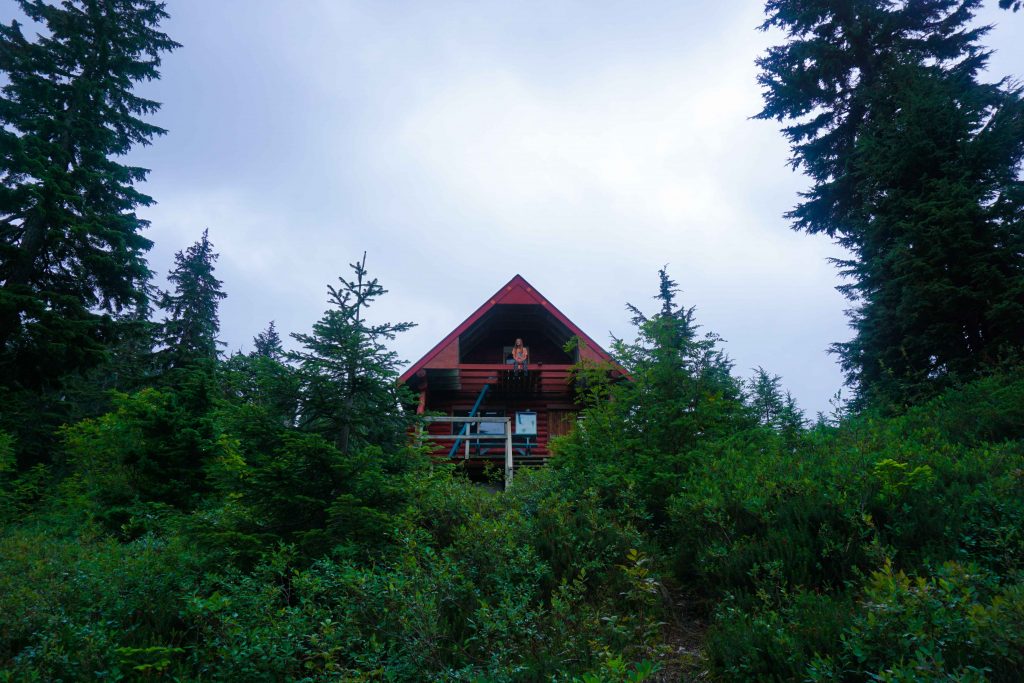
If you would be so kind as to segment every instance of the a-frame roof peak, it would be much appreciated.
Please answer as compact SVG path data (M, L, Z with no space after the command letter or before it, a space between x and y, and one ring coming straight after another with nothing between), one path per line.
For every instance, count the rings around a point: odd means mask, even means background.
M574 335L580 338L592 352L603 360L611 361L610 355L569 319L529 283L522 275L517 273L506 284L501 287L465 320L414 364L401 376L399 381L404 383L410 380L417 372L425 367L440 353L458 339L458 337L497 305L540 305L567 328Z

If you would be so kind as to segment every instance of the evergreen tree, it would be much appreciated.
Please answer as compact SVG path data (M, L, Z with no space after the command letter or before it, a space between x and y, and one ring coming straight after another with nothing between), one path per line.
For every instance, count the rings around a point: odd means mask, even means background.
M151 302L159 298L155 287L148 285L146 301L122 319L122 332L119 336L118 343L111 349L111 362L99 368L108 373L107 381L111 388L121 391L137 390L151 381L157 371L155 348L161 325L153 320L153 309Z
M759 117L782 120L794 153L792 164L805 170L815 183L789 215L796 229L830 235L849 251L852 257L837 261L850 283L840 288L855 304L850 313L855 339L834 346L860 405L871 402L894 406L919 401L949 383L971 377L1024 347L1024 254L1021 225L1024 195L1019 173L1024 153L1024 104L1019 90L1004 83L986 84L977 80L989 54L977 43L988 29L970 25L980 0L893 3L877 0L831 3L824 0L774 0L767 3L768 18L762 28L779 27L788 31L789 42L772 48L759 61L766 105Z
M116 316L144 304L149 271L143 255L152 244L139 233L148 224L134 210L153 201L134 187L148 171L118 162L134 145L145 144L166 131L139 118L155 112L160 104L132 93L135 83L159 78L160 55L179 46L157 28L167 16L161 3L150 0L70 0L53 7L39 0L17 0L22 13L45 29L34 41L27 39L18 21L0 27L0 69L4 83L0 93L0 376L7 385L35 388L54 383L62 375L95 365L117 333Z
M638 333L636 339L628 343L619 339L613 340L613 354L633 378L633 382L622 386L618 402L628 405L633 425L648 450L663 453L682 453L694 447L698 439L720 433L735 425L742 412L741 385L731 374L732 364L719 347L722 338L713 333L698 335L699 327L694 321L695 308L677 304L678 287L664 268L659 271L659 292L654 298L660 305L660 311L649 317L633 304L626 304Z
M267 329L254 338L255 350L249 354L235 353L219 368L223 386L228 400L234 405L243 407L248 419L253 419L253 411L261 412L260 419L265 419L275 426L293 427L297 421L301 386L299 374L292 366L286 363L281 339L276 329L275 323L271 321Z
M782 434L791 442L806 428L806 419L790 392L783 393L780 375L770 375L764 368L757 367L754 376L746 382L747 403L760 424Z
M333 305L313 327L312 334L291 334L302 346L302 350L288 355L299 364L303 383L301 423L304 428L318 432L332 441L342 453L349 454L365 444L393 446L401 440L406 421L399 409L400 395L396 380L401 362L395 352L388 349L386 343L416 325L410 322L369 324L365 316L373 301L387 292L375 278L367 278L365 252L362 260L350 265L356 275L352 281L339 276L340 287L328 286L329 302Z
M168 369L185 367L198 363L216 361L218 353L219 316L218 311L220 300L227 296L221 289L222 282L214 276L214 264L218 257L208 238L208 230L204 230L201 239L184 251L175 254L175 266L169 274L168 279L174 286L174 293L164 292L159 305L169 314L163 325L162 335L164 367Z
M253 339L254 345L254 354L259 356L277 360L281 359L284 355L284 351L281 338L276 329L275 322L271 321L267 329L259 334Z
M648 316L637 306L626 304L637 333L632 341L613 339L612 354L628 375L628 381L610 381L612 367L599 368L585 362L577 376L577 386L584 384L582 402L587 406L576 429L555 444L558 455L552 463L572 477L579 476L577 483L582 489L598 488L611 504L642 513L645 522L659 527L668 521L668 503L693 465L701 447L755 425L742 401L741 383L731 375L732 363L719 347L721 340L715 333L701 334L695 319L695 309L678 304L678 287L665 269L659 270L658 311Z
M119 318L119 333L116 340L111 344L103 361L85 373L69 376L62 381L61 391L67 405L65 418L67 422L98 415L112 408L111 391L133 392L151 384L157 372L157 360L154 350L159 324L152 321L151 295L147 294L147 300Z
M747 381L748 403L760 423L765 426L774 427L777 423L785 407L785 401L782 394L781 385L781 377L777 375L770 375L763 367L757 367L754 377Z

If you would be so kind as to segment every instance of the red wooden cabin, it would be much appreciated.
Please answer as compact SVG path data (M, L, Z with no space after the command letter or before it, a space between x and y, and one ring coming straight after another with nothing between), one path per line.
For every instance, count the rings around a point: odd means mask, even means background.
M418 411L452 417L511 417L513 428L513 458L516 466L543 464L549 456L549 438L566 433L574 424L578 408L570 368L582 358L611 362L611 356L519 275L515 276L401 376L399 380L419 395ZM505 456L504 443L469 438L436 442L435 457L459 459L472 472L480 471L487 462L500 462ZM431 435L501 433L505 426L496 422L474 424L440 422L427 425ZM510 350L517 338L522 338L530 356L527 372L516 371L510 363ZM575 351L565 351L565 346L574 336L581 341Z

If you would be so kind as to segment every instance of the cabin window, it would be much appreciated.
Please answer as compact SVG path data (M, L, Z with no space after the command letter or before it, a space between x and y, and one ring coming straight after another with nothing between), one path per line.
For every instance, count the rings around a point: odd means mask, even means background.
M468 432L471 434L504 434L504 423L487 422L489 423L470 423ZM482 417L505 417L505 412L501 410L478 411L477 416ZM455 417L469 417L470 412L467 408L463 410L454 410L451 414ZM457 434L462 430L463 423L452 423L452 434Z

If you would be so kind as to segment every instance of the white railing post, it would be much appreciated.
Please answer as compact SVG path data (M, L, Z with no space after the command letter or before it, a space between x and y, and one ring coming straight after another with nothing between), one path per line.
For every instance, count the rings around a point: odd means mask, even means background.
M505 425L506 436L505 445L505 475L504 486L505 490L509 489L512 483L513 475L513 460L512 437L512 424L510 418L505 418Z

